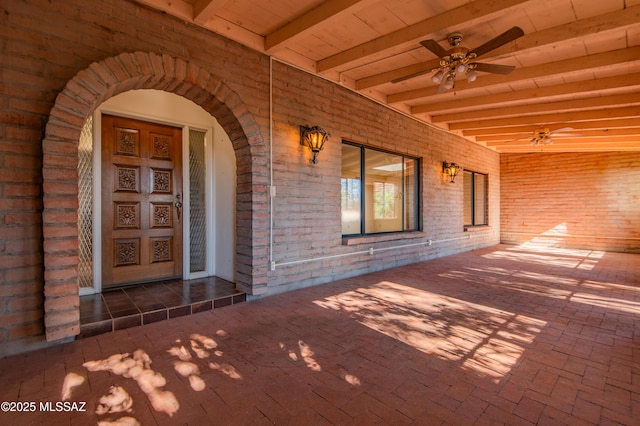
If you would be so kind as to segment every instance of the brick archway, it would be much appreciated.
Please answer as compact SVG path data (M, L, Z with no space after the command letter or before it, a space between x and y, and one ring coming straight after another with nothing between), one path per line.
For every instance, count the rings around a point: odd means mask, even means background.
M237 170L236 270L237 286L250 294L257 294L266 283L267 259L259 253L265 253L268 246L267 237L252 231L257 228L267 229L269 219L255 212L268 212L267 182L254 177L266 175L267 162L263 139L255 119L237 94L215 76L192 62L166 55L143 52L121 54L92 64L72 78L56 99L47 124L43 141L43 178L44 294L45 329L47 341L71 338L79 333L79 304L77 266L78 262L78 174L78 143L85 120L102 102L117 94L134 89L156 89L174 93L191 100L214 116L229 136L236 152Z

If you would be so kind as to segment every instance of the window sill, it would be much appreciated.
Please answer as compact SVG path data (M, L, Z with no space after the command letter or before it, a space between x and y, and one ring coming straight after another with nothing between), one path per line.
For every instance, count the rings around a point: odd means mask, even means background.
M464 228L464 232L480 232L485 231L490 229L490 226L488 225L478 225L476 226L465 226Z
M404 240L422 238L426 238L426 233L419 231L415 231L411 232L404 232L364 236L342 237L342 244L346 246L352 246L364 244L369 244L389 241Z

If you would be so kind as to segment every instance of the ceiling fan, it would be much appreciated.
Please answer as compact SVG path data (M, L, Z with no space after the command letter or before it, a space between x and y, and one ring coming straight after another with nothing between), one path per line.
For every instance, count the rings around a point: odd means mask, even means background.
M552 131L548 128L540 125L540 128L533 131L533 134L530 140L530 144L534 146L543 145L550 145L554 143L552 137L556 137L579 136L574 133L563 133L574 129L571 127L566 127ZM526 139L524 138L520 138L516 140Z
M436 94L439 94L454 87L454 79L459 74L465 74L468 81L473 82L477 77L477 71L507 75L514 70L514 66L474 62L475 59L524 35L523 30L516 26L474 49L470 50L460 45L463 38L462 33L456 32L449 34L447 38L450 46L449 50L444 49L437 41L431 39L420 41L421 45L429 50L441 59L438 67L433 69L406 76L392 81L393 83L416 77L422 74L437 70L432 77L433 82L439 84Z

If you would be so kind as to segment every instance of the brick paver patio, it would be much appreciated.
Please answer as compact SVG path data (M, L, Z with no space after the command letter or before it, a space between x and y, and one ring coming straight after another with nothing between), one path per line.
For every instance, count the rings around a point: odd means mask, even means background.
M0 424L115 424L264 425L475 424L544 425L637 424L640 417L640 255L502 245L300 290L211 311L96 336L42 350L0 360L1 401L21 402L8 406L34 412L0 412Z

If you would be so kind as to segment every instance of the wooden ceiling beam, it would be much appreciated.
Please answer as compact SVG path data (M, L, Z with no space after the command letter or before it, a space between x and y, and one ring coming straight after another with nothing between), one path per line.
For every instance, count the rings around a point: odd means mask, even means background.
M140 3L145 4L154 8L158 9L185 20L186 21L191 21L193 18L193 5L185 0L177 0L169 2L161 0L136 0Z
M563 122L564 123L570 123L576 121L582 121L597 120L617 118L633 118L637 120L640 115L640 106L629 106L631 107L612 108L584 111L580 111L523 116L493 119L452 123L448 126L450 130L462 130L494 127L537 124L537 125Z
M337 68L372 55L378 54L384 51L406 43L414 42L438 31L471 21L480 19L493 13L502 11L526 2L528 0L477 0L430 18L372 40L321 60L317 62L317 71L321 73Z
M501 152L506 149L527 148L528 151L542 147L546 148L551 147L564 150L567 148L580 149L599 149L611 151L618 151L627 148L627 150L635 150L640 151L640 139L631 141L612 142L604 140L591 142L575 141L558 141L555 138L553 144L545 144L533 145L527 140L511 144L493 145L487 145L488 148L494 148Z
M625 118L623 119L595 120L580 122L556 122L551 126L547 126L554 130L570 127L575 131L599 129L636 128L640 128L640 118ZM499 134L512 135L524 133L530 133L538 129L541 125L508 126L502 127L494 127L470 129L462 131L465 137L476 137L488 135L497 135Z
M491 147L502 154L515 153L524 153L541 152L545 153L554 152L597 152L620 151L640 151L640 145L634 142L630 143L618 144L601 143L584 145L586 144L571 144L555 143L551 145L544 145L532 146L528 143L517 145L495 147Z
M334 20L352 13L356 10L367 6L367 3L372 3L380 0L327 0L316 7L289 22L289 23L266 35L264 50L268 53L273 53L283 49L294 40L307 34L316 29L321 25L326 25L329 21Z
M575 147L579 146L584 147L599 145L606 145L611 147L616 146L624 146L633 147L635 144L639 150L640 148L640 137L629 138L625 139L611 139L607 138L593 139L567 138L553 138L553 145L562 145L567 146L571 145ZM516 147L522 145L531 146L529 138L522 139L508 142L488 142L485 144L489 147L507 147L512 146Z
M573 132L575 130L561 132L569 134L573 136L563 136L562 139L574 137L585 138L591 138L616 137L621 136L626 137L631 136L640 137L640 127L639 128L605 129ZM487 142L504 143L513 141L519 134L492 134L494 135L482 136L476 136L476 142ZM534 127L534 130L521 133L521 139L531 138L534 132L538 130L541 127ZM554 129L559 126L553 126Z
M640 20L640 4L623 10L619 10L569 23L526 35L512 42L493 51L487 56L483 56L481 60L485 61L510 53L521 52L528 49L539 49L544 46L556 44L591 35L597 34L637 24ZM393 80L401 78L422 72L427 72L438 66L439 61L428 61L399 68L356 80L356 89L361 90L391 82Z
M609 89L636 86L640 86L640 73L616 76L584 81L579 81L516 91L492 94L491 96L482 95L450 101L416 105L411 108L411 113L416 114L459 109L487 108L488 104L504 104L509 102L524 101L528 100L532 102L538 101L543 98L582 93L595 92Z
M193 5L193 20L197 23L202 24L206 23L209 19L213 18L216 14L229 0L196 0Z
M440 60L437 59L406 66L367 77L356 80L355 86L357 90L364 90L373 87L392 82L394 80L416 75L426 74L439 67Z
M135 0L137 1L163 11L171 15L179 18L187 22L193 21L205 28L228 38L239 42L256 50L262 50L264 46L264 37L254 33L239 25L223 19L216 15L212 16L204 10L200 13L200 17L204 22L195 21L196 17L195 11L195 5L185 0L174 0L170 1L162 0ZM217 7L222 0L212 0L211 4L203 4L205 8ZM205 15L210 16L204 20Z
M547 111L556 111L561 112L575 110L593 109L611 106L618 106L625 105L640 104L640 96L636 93L631 94L626 94L606 96L602 96L564 101L554 102L547 102L515 106L509 106L498 108L491 108L465 112L457 113L436 115L432 116L432 122L437 123L448 122L446 123L476 120L487 118L519 116L530 115Z
M465 80L456 80L454 90L460 91L467 89L479 88L533 79L602 67L628 62L640 61L640 46L628 48L568 59L550 63L546 63L530 67L517 69L508 75L483 74L479 76L477 80L471 83ZM387 102L392 104L436 95L437 86L433 85L426 88L406 91L392 94L387 97Z

